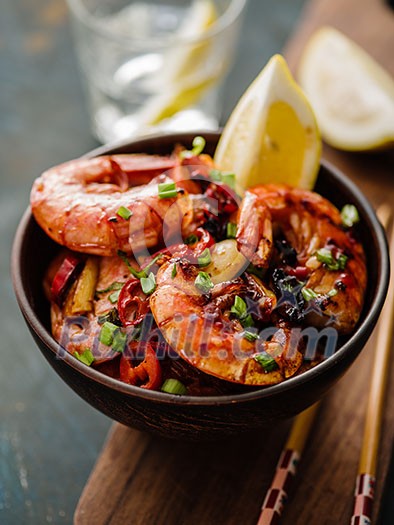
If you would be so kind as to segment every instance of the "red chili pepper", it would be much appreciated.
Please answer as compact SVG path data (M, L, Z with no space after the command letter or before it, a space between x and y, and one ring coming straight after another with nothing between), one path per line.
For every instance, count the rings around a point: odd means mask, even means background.
M217 200L218 204L218 208L219 214L222 213L230 214L234 212L238 209L238 204L236 198L236 194L225 185L213 183L211 183L204 194L209 198Z
M199 239L197 245L201 251L201 252L215 244L215 241L213 237L208 231L203 228L199 227L196 231L195 233Z
M291 268L290 266L287 270L287 273L292 276L295 276L298 280L303 281L307 279L310 273L310 271L307 267L303 266L298 266L295 268Z
M140 280L132 276L123 286L119 295L118 302L118 314L122 325L126 327L135 325L141 322L149 310L149 302L148 297L144 296L141 287Z
M68 254L65 258L56 273L54 278L52 282L51 290L52 300L60 306L67 290L70 286L72 282L76 275L81 263L81 259L73 254Z
M153 390L158 389L162 382L162 376L161 367L155 352L150 343L131 342L129 346L128 350L132 351L136 346L144 344L145 348L145 358L140 364L134 367L131 361L132 357L123 353L120 363L120 378L123 382L143 388Z
M197 237L198 241L191 245L184 245L184 248L180 250L180 254L186 257L193 263L197 263L197 258L205 249L210 247L214 245L215 241L212 235L208 231L201 227L198 227L193 234Z
M347 273L341 273L338 279L335 283L335 287L339 289L340 290L347 290L355 287L355 282L354 278L351 274Z

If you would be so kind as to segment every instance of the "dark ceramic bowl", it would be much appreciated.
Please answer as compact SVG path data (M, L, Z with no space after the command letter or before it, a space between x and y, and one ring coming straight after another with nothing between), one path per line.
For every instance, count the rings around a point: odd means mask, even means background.
M344 175L323 161L315 189L339 207L347 203L355 203L361 216L360 231L367 257L368 269L368 287L364 310L357 330L338 350L334 355L315 367L280 384L242 394L210 397L173 396L124 384L82 364L68 353L61 360L57 354L57 345L50 333L49 306L44 297L41 284L44 272L55 251L55 245L39 228L28 209L24 215L19 226L13 247L12 262L14 287L20 307L31 333L44 356L55 370L76 393L106 415L128 426L174 438L211 438L238 433L269 424L281 419L295 415L320 399L348 369L363 348L376 323L386 295L389 276L389 262L385 234L370 204L357 187ZM175 143L181 143L190 148L194 134L180 134L162 135L138 140L115 147L103 147L91 153L87 157L105 154L142 152L161 154L171 153ZM200 133L207 138L207 152L213 154L219 133Z

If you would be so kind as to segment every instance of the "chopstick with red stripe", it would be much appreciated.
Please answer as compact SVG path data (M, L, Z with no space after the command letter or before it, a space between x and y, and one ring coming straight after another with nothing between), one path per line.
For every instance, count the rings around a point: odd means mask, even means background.
M287 499L290 488L293 483L297 470L298 465L319 406L319 403L316 404L304 411L295 418L290 434L276 468L276 472L273 480L264 500L257 525L278 525Z
M377 458L382 424L385 394L390 367L391 347L394 325L394 228L392 228L390 243L391 275L389 289L385 304L382 311L378 326L375 353L365 421L363 441L354 496L354 507L351 525L371 525L374 494ZM383 225L387 227L391 214L391 208L382 206L378 211L378 215Z

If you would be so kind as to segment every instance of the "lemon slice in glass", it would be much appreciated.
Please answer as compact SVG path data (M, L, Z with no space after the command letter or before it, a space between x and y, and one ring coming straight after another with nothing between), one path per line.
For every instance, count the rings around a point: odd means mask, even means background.
M332 146L345 150L366 150L394 146L394 79L361 48L337 30L327 27L317 31L311 38L305 49L300 62L298 75L299 81L306 93L315 111L324 140Z
M239 191L257 184L270 183L286 183L306 189L313 188L319 167L321 151L321 141L314 114L305 96L292 77L284 58L275 54L242 97L230 117L225 127L214 157L216 164L220 169L235 172Z
M201 66L204 62L211 48L211 39L203 40L198 42L186 44L170 51L164 58L165 66L161 72L161 79L168 80L172 82L181 81L188 77L192 76ZM194 0L185 17L185 19L176 34L177 39L201 39L209 28L217 21L218 15L217 10L212 0Z
M158 76L153 76L149 82L154 86L161 85L161 94L152 97L143 107L139 113L139 125L153 126L158 124L163 120L171 117L179 111L196 103L205 93L211 87L220 79L222 72L218 69L218 74L213 77L201 74L204 69L203 65L211 49L212 41L208 38L194 43L188 43L166 53L163 58L163 65ZM195 0L189 9L184 22L175 36L181 38L201 38L204 34L217 20L218 15L215 6L211 0Z

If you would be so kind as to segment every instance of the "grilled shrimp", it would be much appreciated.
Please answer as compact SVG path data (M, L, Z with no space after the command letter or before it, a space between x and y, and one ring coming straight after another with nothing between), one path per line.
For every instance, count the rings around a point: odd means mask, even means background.
M181 226L187 233L193 214L193 204L187 193L182 187L185 176L184 170L179 170L179 161L172 157L163 157L142 155L118 155L76 160L54 167L45 172L34 183L31 194L31 205L33 214L40 226L54 241L75 251L104 256L114 255L120 250L130 253L153 247L161 240L165 223L167 238L173 233L177 233ZM158 195L158 183L173 182L174 180L180 189L176 197L160 199ZM131 217L124 218L117 213L123 207L131 212ZM196 192L199 190L197 182L187 181L189 190Z
M157 325L167 342L175 352L192 365L206 373L233 382L249 385L268 385L277 383L294 374L302 364L303 358L298 348L299 341L292 341L290 330L284 325L276 328L270 340L262 341L251 341L246 338L244 328L238 319L232 318L231 309L236 296L241 297L253 296L255 304L259 305L257 315L268 316L274 305L275 301L264 293L253 281L251 277L239 278L215 285L209 294L202 294L196 286L195 280L199 272L198 268L183 259L174 258L162 265L157 274L157 287L150 300L151 309ZM267 360L265 368L259 359Z
M361 243L354 239L351 231L346 231L341 224L341 215L337 208L327 200L316 193L278 184L268 184L249 189L240 208L237 240L240 251L251 260L254 265L263 269L270 265L282 269L274 274L274 280L278 281L294 277L293 282L304 282L304 299L312 303L310 319L313 325L321 326L329 323L342 334L350 333L354 328L358 320L362 309L367 277L365 257Z

